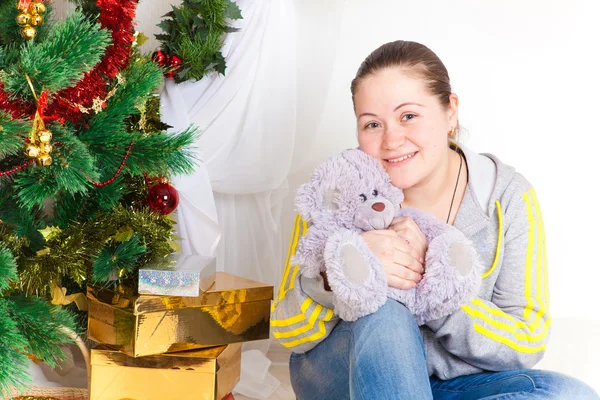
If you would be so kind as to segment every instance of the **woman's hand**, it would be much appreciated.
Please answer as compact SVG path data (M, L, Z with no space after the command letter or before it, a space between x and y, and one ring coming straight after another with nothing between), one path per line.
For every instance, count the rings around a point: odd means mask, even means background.
M361 236L367 244L372 252L377 256L382 263L388 279L388 285L394 287L401 289L410 289L415 287L422 278L423 269L422 258L416 250L393 230L388 229L386 230L373 230L362 233Z
M399 237L403 239L408 244L417 252L420 263L424 264L426 249L427 251L427 241L425 236L411 217L406 216L402 217L398 217L393 219L388 229L395 231Z

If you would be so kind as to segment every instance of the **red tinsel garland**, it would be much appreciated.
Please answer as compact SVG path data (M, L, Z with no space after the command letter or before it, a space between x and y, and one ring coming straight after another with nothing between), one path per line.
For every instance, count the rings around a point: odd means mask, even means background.
M108 46L101 62L97 64L93 70L87 72L76 86L64 89L52 95L52 101L47 107L49 114L58 119L67 120L77 124L85 123L85 116L78 107L74 107L73 104L79 104L88 108L96 97L105 98L109 81L115 77L117 73L128 65L131 48L134 38L133 22L138 0L97 0L96 4L100 10L99 21L102 27L111 31L112 37L112 44ZM13 119L34 113L36 108L35 104L26 102L19 99L12 100L4 90L0 81L0 109L10 113Z
M83 79L74 87L65 89L53 95L53 101L49 108L49 114L58 115L74 123L79 124L84 122L84 116L77 106L73 108L73 104L79 104L89 108L96 97L104 98L107 94L108 82L115 77L117 73L128 65L131 47L135 39L133 33L133 22L138 0L97 0L96 4L100 10L99 21L102 27L111 31L112 37L112 45L108 46L100 63L92 70L86 73Z
M28 116L33 113L35 109L35 105L32 103L28 103L21 100L22 99L9 100L8 95L3 89L3 84L0 80L0 110L4 111L10 114L13 119L17 119L23 117Z

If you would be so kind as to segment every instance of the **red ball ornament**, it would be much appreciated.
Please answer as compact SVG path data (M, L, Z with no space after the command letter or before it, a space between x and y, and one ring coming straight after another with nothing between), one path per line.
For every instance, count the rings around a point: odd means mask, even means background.
M169 61L170 66L174 68L172 69L177 69L182 64L182 60L179 56L175 55L171 55L173 56L170 56Z
M178 192L174 187L167 183L159 183L152 186L148 189L147 201L150 209L164 215L170 214L178 206L179 200Z
M182 59L178 56L177 55L173 55L168 57L168 61L167 61L170 67L169 71L168 71L163 75L168 78L173 78L175 74L180 67L182 63Z
M156 50L152 55L152 60L160 66L163 66L167 60L167 57L162 50Z

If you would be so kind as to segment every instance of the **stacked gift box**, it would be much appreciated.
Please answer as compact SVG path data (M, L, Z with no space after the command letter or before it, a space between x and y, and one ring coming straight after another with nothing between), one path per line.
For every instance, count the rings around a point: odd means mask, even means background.
M241 343L269 338L270 306L273 295L273 286L216 271L216 259L198 256L177 256L158 265L152 265L140 270L137 285L121 284L115 287L88 286L88 338L100 344L92 350L90 400L133 399L137 400L200 399L218 400L232 397L230 393L239 380L241 361Z

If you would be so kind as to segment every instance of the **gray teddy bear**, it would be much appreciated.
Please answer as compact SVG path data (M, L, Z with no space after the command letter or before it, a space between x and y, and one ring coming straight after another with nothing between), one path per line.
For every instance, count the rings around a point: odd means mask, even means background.
M310 181L299 188L295 207L310 227L300 240L292 262L300 267L301 274L309 278L318 277L321 271L325 271L333 294L334 311L344 320L352 321L376 311L389 297L402 303L411 311L419 325L448 315L468 302L477 295L481 282L481 268L477 253L473 245L459 230L418 209L400 208L403 197L402 190L392 185L388 174L376 159L358 149L351 149L329 158L317 167ZM404 290L388 286L383 266L360 236L365 231L389 228L393 217L408 216L412 218L426 237L428 247L425 259L425 273L415 289Z

